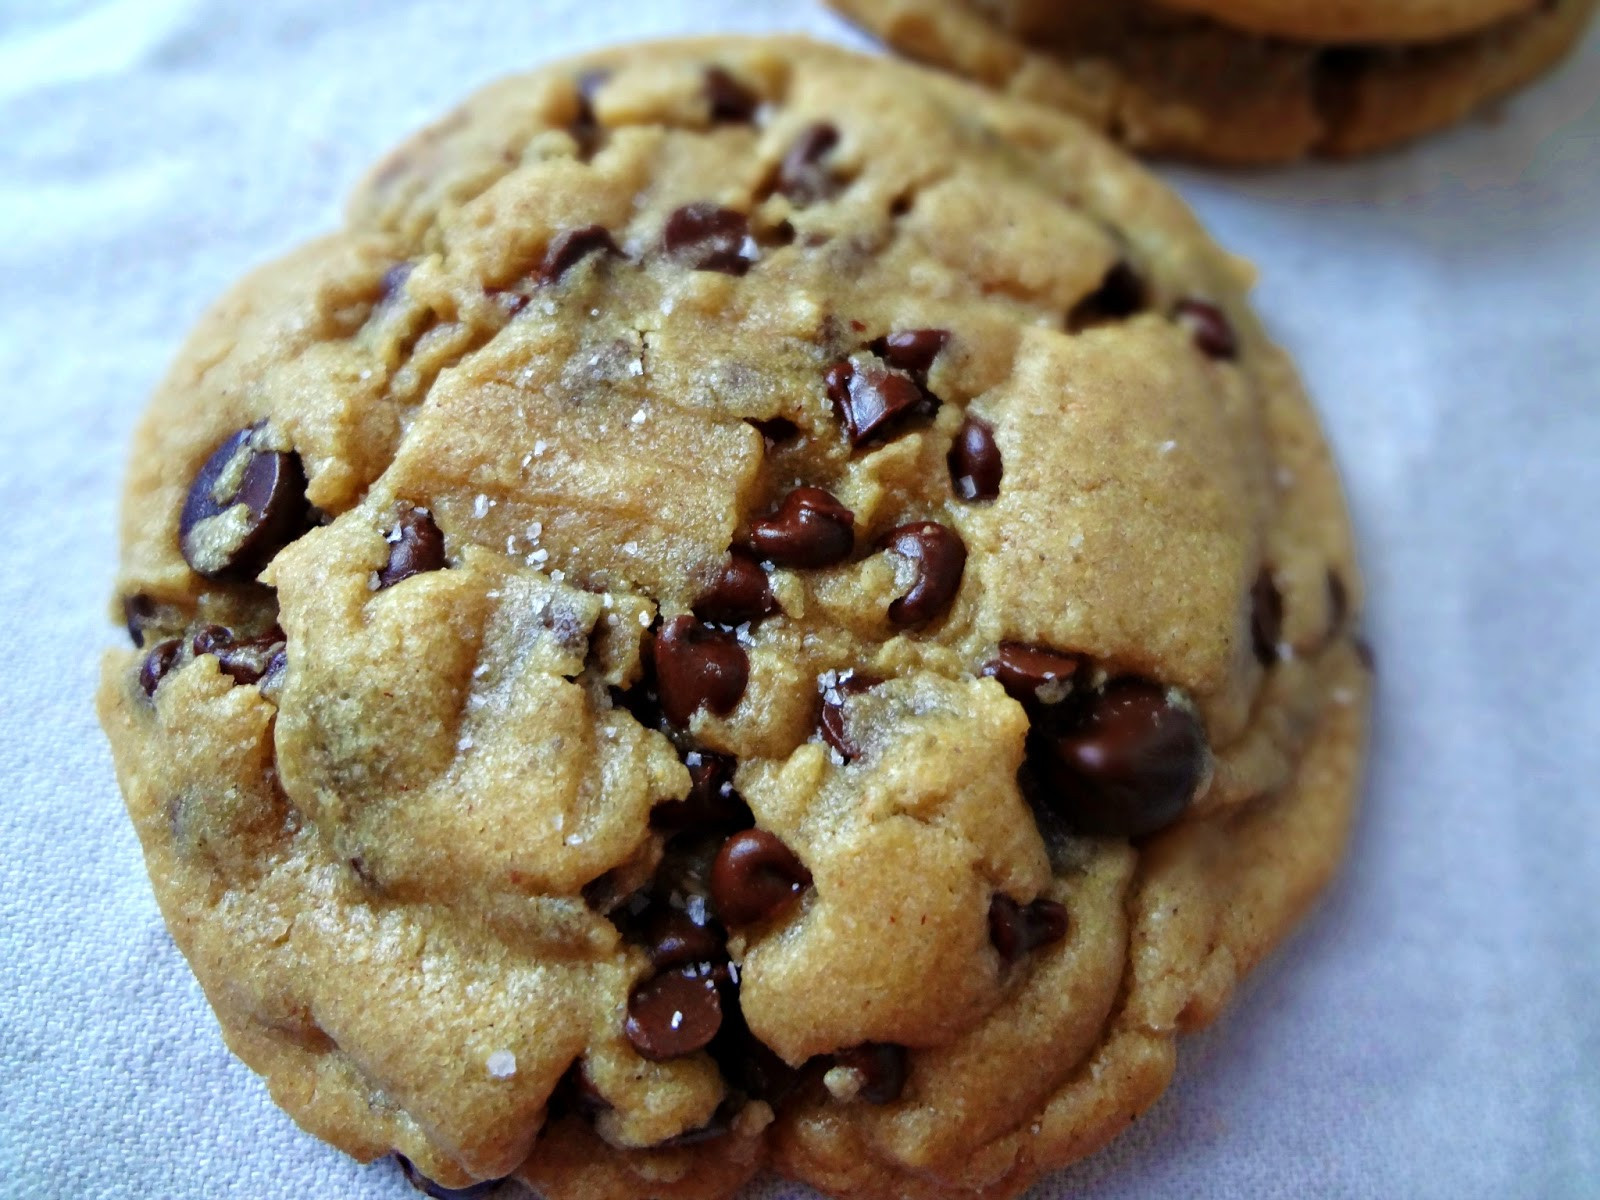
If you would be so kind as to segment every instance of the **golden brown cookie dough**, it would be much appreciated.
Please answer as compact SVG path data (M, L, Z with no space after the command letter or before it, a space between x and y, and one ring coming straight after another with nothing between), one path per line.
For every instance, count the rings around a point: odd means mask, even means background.
M1552 68L1576 45L1594 12L1596 0L1485 0L1485 4L1398 5L1388 25L1374 4L1321 5L1299 0L829 0L831 5L903 53L1022 98L1067 110L1141 152L1240 164L1278 162L1310 155L1345 157L1374 152L1457 123L1485 104L1515 91ZM1489 20L1454 31L1448 18L1465 19L1469 13Z
M126 496L120 593L136 649L107 655L100 708L159 903L236 1050L301 1126L363 1160L399 1152L414 1175L453 1189L515 1175L553 1200L726 1198L765 1164L843 1197L1005 1196L1108 1141L1158 1096L1173 1068L1176 1035L1212 1020L1240 978L1290 929L1339 861L1359 775L1369 682L1355 638L1361 588L1335 470L1295 375L1246 306L1247 268L1215 248L1175 196L1079 122L912 68L795 40L721 40L629 48L498 83L388 158L356 194L347 227L244 280L196 329L138 431Z

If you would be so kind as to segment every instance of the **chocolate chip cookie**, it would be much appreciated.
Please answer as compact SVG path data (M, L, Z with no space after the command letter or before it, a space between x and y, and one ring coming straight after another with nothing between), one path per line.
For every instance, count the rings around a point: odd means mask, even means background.
M1489 101L1510 94L1550 69L1578 42L1594 11L1597 0L1342 0L1332 4L1308 0L828 0L835 8L907 55L957 72L1022 98L1062 108L1094 124L1139 151L1228 163L1265 163L1315 155L1346 157L1380 150L1456 123Z
M1008 1196L1122 1131L1167 1084L1178 1034L1210 1022L1243 974L1286 934L1337 865L1357 785L1369 685L1356 634L1362 593L1335 471L1294 372L1246 306L1247 268L1215 248L1175 196L1081 123L917 69L799 41L726 39L628 48L496 84L381 163L353 198L347 226L240 283L194 332L137 433L125 505L119 608L135 648L106 657L100 708L158 899L232 1046L301 1126L364 1161L395 1153L433 1195L513 1177L551 1200L727 1198L765 1166L842 1197Z

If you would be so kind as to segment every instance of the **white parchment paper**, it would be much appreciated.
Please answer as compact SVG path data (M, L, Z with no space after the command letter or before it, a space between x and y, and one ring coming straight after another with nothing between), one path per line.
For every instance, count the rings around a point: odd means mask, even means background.
M1038 1197L1600 1197L1600 324L1600 38L1573 62L1494 118L1372 163L1241 174L1167 170L1228 245L1261 265L1260 308L1303 366L1344 466L1369 570L1382 695L1371 782L1349 869L1299 936L1251 980L1220 1027L1187 1043L1175 1088L1114 1149L1040 1187ZM361 1169L298 1131L222 1046L207 1007L159 920L91 709L98 651L115 637L104 610L113 569L115 500L130 426L182 335L212 297L249 266L334 223L343 192L378 152L488 78L584 47L661 33L798 29L851 41L846 27L803 0L385 0L0 0L0 1088L0 1199L383 1200L411 1195L389 1165Z

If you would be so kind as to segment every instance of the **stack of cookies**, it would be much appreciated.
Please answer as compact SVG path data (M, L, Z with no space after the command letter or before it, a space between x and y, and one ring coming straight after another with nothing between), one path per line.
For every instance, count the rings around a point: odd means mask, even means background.
M552 1200L723 1200L770 1168L838 1197L1005 1197L1110 1141L1154 1101L1172 1076L1178 1036L1215 1018L1240 980L1294 925L1339 862L1360 779L1372 664L1358 633L1363 591L1337 474L1296 374L1247 305L1248 268L1216 247L1176 196L1079 119L941 75L797 40L719 40L635 46L490 86L378 165L352 200L348 225L242 281L196 329L138 431L126 496L119 603L133 647L107 655L99 707L158 899L232 1046L302 1127L364 1161L391 1156L433 1197L535 1192ZM1411 131L1364 116L1374 92L1477 54L1509 79L1562 38L1584 3L1402 5L1383 22L1365 5L1192 0L1193 15L1117 6L850 0L849 7L900 45L1095 117L1135 143L1238 158L1360 148ZM1246 19L1280 37L1454 39L1355 59L1223 26ZM1229 97L1218 73L1256 59L1271 68ZM1282 121L1252 126L1247 114L1270 99Z

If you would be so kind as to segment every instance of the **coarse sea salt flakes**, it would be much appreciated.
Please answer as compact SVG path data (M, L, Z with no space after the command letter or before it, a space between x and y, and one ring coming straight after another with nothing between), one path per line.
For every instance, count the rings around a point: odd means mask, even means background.
M505 1080L514 1077L517 1072L517 1061L515 1056L511 1051L501 1050L490 1055L487 1061L487 1071L493 1078Z

